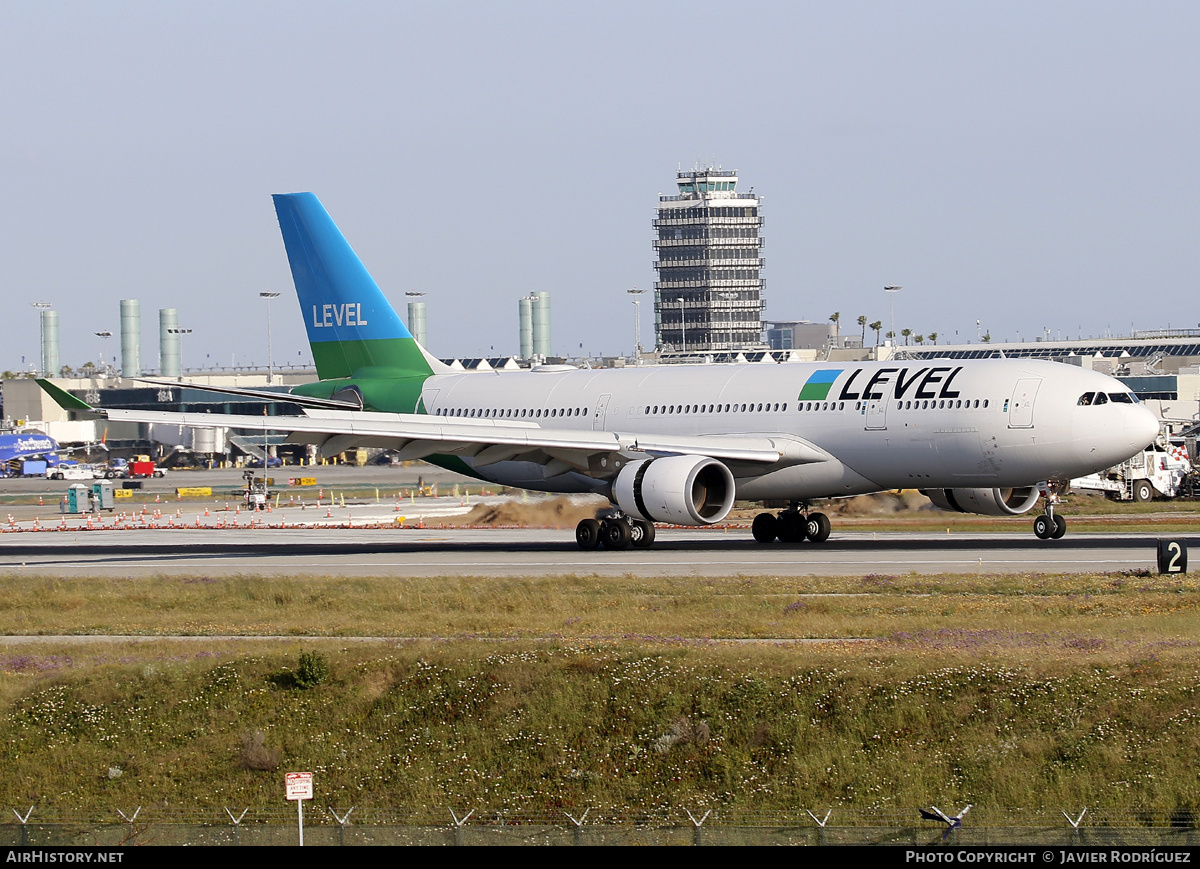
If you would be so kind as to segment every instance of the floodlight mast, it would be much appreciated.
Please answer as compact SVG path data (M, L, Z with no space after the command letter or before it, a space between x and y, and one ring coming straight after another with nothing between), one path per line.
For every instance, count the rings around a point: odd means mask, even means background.
M269 291L260 291L259 295L266 300L266 317L268 348L268 364L267 385L273 384L273 372L272 349L270 317L270 304L271 300L279 296L280 292Z
M632 297L631 301L635 308L635 365L640 365L642 353L642 349L640 325L640 295L645 293L646 290L634 287L625 291Z

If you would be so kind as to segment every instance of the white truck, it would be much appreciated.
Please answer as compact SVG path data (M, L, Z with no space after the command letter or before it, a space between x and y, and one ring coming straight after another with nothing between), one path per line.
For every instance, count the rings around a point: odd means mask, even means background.
M1172 443L1161 434L1152 445L1119 465L1097 473L1071 480L1070 486L1072 490L1103 492L1110 500L1150 501L1156 497L1173 498L1183 493L1186 483L1194 470L1185 445Z
M98 471L89 465L69 465L61 464L49 469L46 476L50 479L63 480L90 480L104 476L103 471Z

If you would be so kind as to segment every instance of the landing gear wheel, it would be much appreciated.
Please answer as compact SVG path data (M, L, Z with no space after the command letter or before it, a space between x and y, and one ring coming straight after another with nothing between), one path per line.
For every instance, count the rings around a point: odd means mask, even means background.
M584 519L578 523L576 530L576 540L579 546L585 550L594 550L600 545L600 539L601 525L599 521L595 519Z
M630 545L632 538L632 530L629 523L621 519L610 519L601 523L600 534L600 539L605 548L616 550L623 550Z
M766 544L774 541L778 535L778 521L776 517L769 513L761 513L756 516L752 524L752 535L757 542Z
M1055 514L1054 521L1054 529L1051 534L1051 539L1060 539L1065 535L1067 528L1067 523L1064 517Z
M655 527L651 522L639 520L633 522L631 533L631 543L634 548L648 548L653 544L655 537Z
M798 513L790 513L786 512L778 514L776 527L778 538L782 543L801 543L807 535L807 525L803 517Z
M1055 522L1048 516L1042 515L1035 518L1034 523L1034 533L1037 538L1043 540L1050 539L1055 529ZM1064 524L1064 532L1065 530L1065 522Z
M825 514L818 512L814 513L810 513L807 522L807 536L810 541L814 543L822 543L826 541L830 535L831 531L831 522Z
M1153 485L1148 481L1142 480L1134 482L1133 491L1133 497L1136 502L1148 502L1153 499L1155 491Z

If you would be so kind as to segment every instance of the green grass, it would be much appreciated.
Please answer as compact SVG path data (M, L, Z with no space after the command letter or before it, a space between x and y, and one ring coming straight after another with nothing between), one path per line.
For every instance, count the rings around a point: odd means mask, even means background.
M310 770L329 804L441 812L441 807L542 815L562 809L673 816L681 805L735 811L794 811L797 806L838 806L883 810L934 802L988 806L1087 806L1168 812L1197 805L1197 677L1186 661L1155 658L1097 661L1088 666L965 662L957 653L910 655L898 650L673 648L583 644L487 647L419 644L387 652L326 647L333 676L311 690L296 690L277 677L297 665L295 653L245 654L230 646L202 652L168 644L154 651L120 647L112 662L61 667L54 677L8 674L29 683L7 705L0 727L6 758L0 797L8 805L36 804L40 813L95 810L112 805L176 806L271 805L278 801L283 770ZM249 768L246 747L257 732L278 768Z
M277 804L283 770L311 770L330 805L398 808L440 816L446 806L483 813L545 814L593 808L593 814L677 816L680 806L729 812L777 812L828 806L884 811L926 803L1133 809L1164 813L1200 806L1200 679L1194 667L1200 628L1196 580L1130 574L951 576L914 575L839 578L619 579L499 579L169 578L120 580L1 577L0 622L13 633L336 635L452 638L380 642L199 639L26 644L0 647L0 803L54 812L111 812L112 805L162 808ZM301 652L316 652L330 665L324 680L297 679ZM721 638L870 637L867 642L742 643Z
M1129 574L912 575L820 577L735 576L722 578L553 576L533 578L446 577L436 578L370 577L156 577L145 579L51 578L13 574L1 577L0 623L9 634L319 636L558 638L882 638L948 629L998 632L1029 642L1071 634L1095 643L1126 643L1131 636L1200 643L1200 580L1193 575L1169 577Z

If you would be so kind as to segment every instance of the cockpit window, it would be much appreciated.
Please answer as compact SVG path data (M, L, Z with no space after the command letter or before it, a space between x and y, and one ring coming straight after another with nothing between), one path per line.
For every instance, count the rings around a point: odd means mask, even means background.
M1097 405L1108 404L1108 399L1105 393L1097 392L1093 404Z
M1134 403L1132 395L1129 393L1111 393L1107 395L1111 401L1115 403L1123 403L1130 404Z
M1088 392L1080 396L1077 403L1078 406L1087 406L1093 404L1094 393Z

